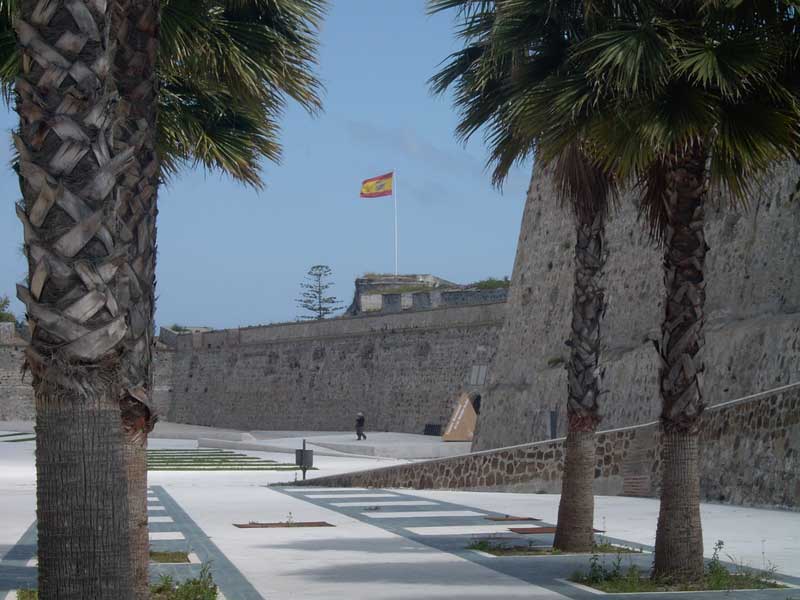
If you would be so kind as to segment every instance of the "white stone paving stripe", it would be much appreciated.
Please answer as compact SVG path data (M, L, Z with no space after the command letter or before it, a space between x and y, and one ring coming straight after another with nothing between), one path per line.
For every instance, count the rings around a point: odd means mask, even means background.
M179 532L150 532L150 541L163 540L181 540L185 539L184 533Z
M292 488L282 488L283 491L295 493L316 492L340 492L363 491L368 491L368 488L360 488L356 487L350 488L330 488L322 487L318 488L306 487L296 487Z
M385 501L369 502L357 501L355 502L335 502L331 503L331 506L342 507L365 507L376 506L381 507L404 506L433 506L440 505L436 502L430 501Z
M307 494L306 497L310 499L330 499L363 498L382 498L386 497L397 498L398 494L384 493L379 493L377 494Z
M482 516L484 513L466 510L454 510L452 511L417 511L411 512L397 511L393 512L361 513L365 516L378 519L383 518L389 519L390 518L424 518L447 517L459 517ZM509 526L505 526L507 531Z
M148 506L148 511L164 511L166 510L164 506Z
M174 522L173 518L169 516L148 516L148 521L152 523L170 523Z
M148 503L155 503L159 502L159 499L156 497L148 497L147 500Z
M199 557L196 553L192 552L188 553L188 559L190 564L201 564Z
M470 526L437 526L411 527L405 528L405 530L416 535L429 536L464 535L499 533L507 533L512 536L508 525L480 525Z

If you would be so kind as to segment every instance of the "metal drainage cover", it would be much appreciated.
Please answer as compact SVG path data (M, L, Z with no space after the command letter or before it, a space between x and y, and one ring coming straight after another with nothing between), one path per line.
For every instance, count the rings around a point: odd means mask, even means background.
M550 527L519 527L517 528L510 528L509 530L514 533L521 534L553 534L556 532L556 528Z
M508 529L513 533L522 534L553 534L556 532L556 528L552 527L523 527L513 528L513 527ZM604 533L604 531L595 529L594 532L597 533Z

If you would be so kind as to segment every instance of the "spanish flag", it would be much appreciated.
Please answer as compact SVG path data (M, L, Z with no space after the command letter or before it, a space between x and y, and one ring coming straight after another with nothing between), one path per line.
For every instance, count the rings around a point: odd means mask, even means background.
M393 192L393 171L379 176L364 180L361 187L360 197L365 198L374 198L378 197L391 196Z

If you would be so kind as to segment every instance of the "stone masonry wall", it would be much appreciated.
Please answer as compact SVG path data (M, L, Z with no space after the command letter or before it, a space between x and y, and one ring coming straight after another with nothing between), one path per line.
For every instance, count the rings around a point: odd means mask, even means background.
M166 418L170 406L173 387L173 369L175 353L174 349L158 344L153 355L154 363L154 382L152 400L152 408L160 418Z
M800 380L800 201L793 197L800 166L793 164L782 166L750 200L749 212L729 211L724 199L712 198L707 209L707 290L704 394L709 405ZM558 411L558 436L565 433L566 360L573 281L574 224L572 214L562 208L547 176L537 170L534 174L523 217L504 328L483 399L473 450L481 450L546 439L550 436L551 411ZM604 347L601 362L603 430L650 422L659 416L658 363L653 341L658 339L663 309L663 281L661 252L651 243L638 217L634 194L624 196L607 224L608 259L604 279L608 307L602 326Z
M23 380L21 369L24 359L24 351L28 342L17 337L0 343L0 421L33 420L35 416L34 399L30 373L26 373ZM172 362L174 351L164 348L157 348L154 354L155 372L155 381L153 403L157 413L164 416L169 407L172 384Z
M800 383L718 405L706 411L702 418L701 457L701 496L703 500L741 505L780 507L800 510ZM488 491L560 492L563 463L563 439L515 446L454 457L339 475L310 479L305 484L317 487L382 487L428 489L466 489ZM595 494L655 497L659 494L661 449L658 423L648 424L598 433L594 488Z
M25 341L18 338L9 337L0 342L0 421L7 420L32 420L34 416L33 392L29 373L22 379L21 369L24 359Z
M161 418L178 422L245 429L330 430L350 429L358 410L366 412L368 429L423 433L426 424L446 425L461 390L482 391L486 371L495 351L506 304L494 304L423 311L404 314L360 317L178 335L164 329L153 356L155 361L153 406ZM0 420L26 420L34 418L33 396L29 375L23 382L20 372L26 342L6 334L0 341Z
M486 372L495 350L506 304L490 304L387 315L358 317L178 335L172 362L172 391L165 417L175 422L256 430L350 430L358 410L366 414L367 429L422 433L428 423L446 425L460 392L466 389L482 390L482 381L475 379L474 372Z

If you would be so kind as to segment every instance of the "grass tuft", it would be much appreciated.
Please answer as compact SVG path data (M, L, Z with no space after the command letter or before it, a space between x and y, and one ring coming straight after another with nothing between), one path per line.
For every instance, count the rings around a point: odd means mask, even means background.
M221 449L186 449L160 450L148 450L148 471L295 471L299 469L296 465L285 463L278 463L274 461Z
M200 573L197 578L188 580L181 583L175 583L173 579L167 575L163 575L157 584L151 586L151 600L216 600L218 589L214 583L208 565L203 565Z
M667 578L661 579L654 579L633 564L626 569L622 568L622 558L619 554L609 568L602 562L596 553L591 557L589 573L577 573L571 577L573 581L595 588L607 593L633 593L689 591L718 591L752 589L770 589L787 587L774 581L775 568L765 572L753 570L737 564L732 572L722 562L719 557L724 542L718 540L711 560L707 564L703 577L700 581L687 583L673 581Z
M561 550L548 546L537 546L532 542L528 542L527 546L504 544L485 539L481 540L474 540L466 549L476 550L492 554L496 556L521 556L558 555L563 554ZM614 545L604 542L593 547L593 552L597 554L609 554L640 553L640 550L621 546Z
M162 575L160 581L150 587L151 600L216 600L218 596L218 588L214 583L208 566L204 564L198 577L179 583L167 575ZM36 590L28 589L17 590L17 600L38 600L38 594Z
M177 551L153 551L152 549L149 553L150 560L159 563L190 563L188 553Z

